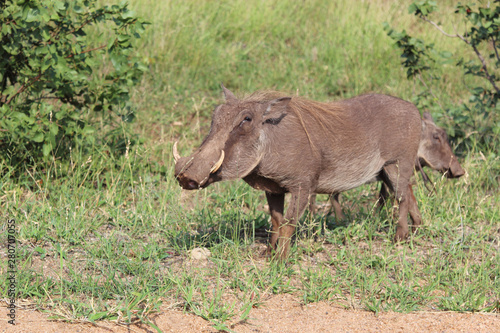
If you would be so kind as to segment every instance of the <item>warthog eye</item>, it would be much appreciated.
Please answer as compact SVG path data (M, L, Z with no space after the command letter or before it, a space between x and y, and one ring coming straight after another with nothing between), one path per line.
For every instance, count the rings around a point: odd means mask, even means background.
M433 135L433 139L437 140L441 139L440 138L438 133L434 133Z
M242 121L240 124L241 127L245 122L251 122L252 120L253 119L249 116L246 116Z

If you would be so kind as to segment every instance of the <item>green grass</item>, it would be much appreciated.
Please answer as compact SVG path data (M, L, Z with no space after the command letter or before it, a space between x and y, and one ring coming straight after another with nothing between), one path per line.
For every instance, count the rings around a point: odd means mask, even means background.
M371 311L500 311L500 291L499 183L500 161L498 150L488 151L472 146L459 157L468 174L457 181L443 179L437 174L430 174L437 193L429 192L417 176L415 191L425 225L407 244L393 244L394 229L389 208L379 213L375 208L377 184L367 185L343 194L342 202L347 218L341 222L323 214L303 217L288 264L273 263L260 255L266 243L259 232L268 227L264 193L254 190L241 181L215 184L205 190L183 194L173 177L172 142L179 139L181 155L191 152L208 132L213 105L221 102L220 82L240 94L271 87L325 101L375 91L411 99L420 86L406 80L397 51L381 27L385 20L397 28L411 30L451 50L461 52L461 43L441 37L429 26L414 24L416 19L407 14L406 6L391 1L361 2L353 7L349 1L279 2L243 1L221 2L204 1L166 2L135 0L130 4L152 23L137 49L151 67L132 97L139 109L133 131L142 140L120 157L109 156L98 147L89 152L70 151L72 164L54 162L51 166L23 171L21 179L0 178L0 220L16 219L18 297L67 320L141 320L150 324L147 317L164 305L186 310L213 322L217 329L229 330L232 324L249 318L252 307L258 307L272 294L291 293L306 303L324 301ZM444 105L461 102L468 94L459 73L450 65L434 91ZM0 231L2 298L6 284L6 232ZM196 247L208 247L212 254L207 261L189 260L188 251Z

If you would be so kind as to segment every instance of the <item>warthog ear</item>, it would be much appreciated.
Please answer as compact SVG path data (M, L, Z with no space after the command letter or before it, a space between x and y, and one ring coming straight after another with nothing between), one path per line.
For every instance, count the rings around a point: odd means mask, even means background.
M433 121L433 119L430 113L428 112L424 112L423 114L423 118L427 120Z
M224 95L226 102L227 103L237 100L237 99L233 93L229 90L221 83L221 86L223 90Z
M292 97L283 97L270 101L268 104L266 110L263 115L263 124L268 123L268 124L277 125L287 114L287 108L290 101L291 101Z

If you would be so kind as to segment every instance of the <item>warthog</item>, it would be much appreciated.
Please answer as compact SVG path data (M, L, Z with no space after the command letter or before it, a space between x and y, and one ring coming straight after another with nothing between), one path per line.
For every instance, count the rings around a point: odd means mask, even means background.
M406 239L409 232L407 217L409 212L415 227L421 224L421 217L409 183L414 167L421 135L421 124L419 112L413 104L391 96L372 94L365 95L333 103L322 103L298 97L290 97L278 92L257 92L244 99L237 99L232 92L223 87L226 103L216 107L213 114L210 132L196 151L190 157L180 157L174 144L175 177L184 189L192 190L206 187L214 182L241 178L254 188L265 191L270 210L272 226L269 250L284 259L288 254L291 237L298 221L308 204L310 195L317 193L326 194L339 193L378 179L383 181L396 196L399 204L399 217L394 240ZM284 215L284 193L292 194L289 206Z
M422 120L422 130L419 147L415 164L415 170L422 172L425 181L427 177L423 171L423 167L427 167L439 171L448 178L459 178L465 174L465 172L458 161L457 157L453 153L451 146L450 146L446 132L435 124L433 119L429 112L424 112ZM331 196L331 202L334 214L338 218L343 218L343 214L341 206L339 202L339 193L336 193ZM389 194L386 186L382 184L379 197L379 206L383 206L387 201ZM315 213L315 195L310 198L310 211Z

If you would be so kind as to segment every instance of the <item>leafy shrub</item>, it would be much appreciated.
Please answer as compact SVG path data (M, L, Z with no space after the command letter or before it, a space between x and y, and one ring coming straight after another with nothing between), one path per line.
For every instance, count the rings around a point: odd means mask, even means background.
M137 82L145 68L133 55L132 39L140 37L146 23L129 10L126 1L117 5L98 7L95 0L60 1L56 0L11 0L0 3L0 45L0 161L2 165L15 166L21 163L33 163L55 159L65 159L71 146L88 146L98 143L110 143L119 141L114 134L121 123L130 122L134 117L129 98L129 88ZM110 35L97 37L90 35L101 26L109 25ZM108 38L108 42L98 42L104 38ZM102 63L104 58L111 64Z
M422 84L422 90L416 97L415 103L421 108L430 108L439 98L433 95L432 84L441 78L437 73L436 66L453 62L462 69L465 77L476 77L470 82L479 82L468 88L471 94L467 101L459 105L448 107L439 106L454 122L453 126L448 129L450 136L468 146L476 144L494 152L500 136L500 91L498 85L499 78L496 74L500 65L499 46L498 41L500 37L500 10L499 1L494 1L493 6L479 7L475 10L473 5L463 5L459 3L455 8L455 14L460 16L465 22L467 27L463 34L456 32L452 34L446 32L428 17L438 8L435 1L424 0L411 3L409 11L424 21L432 25L441 33L450 38L458 38L471 48L473 56L467 58L462 55L454 55L450 52L437 50L434 45L408 35L405 31L397 32L386 24L385 28L391 38L396 41L396 45L402 50L403 65L407 70L407 78L417 78Z

